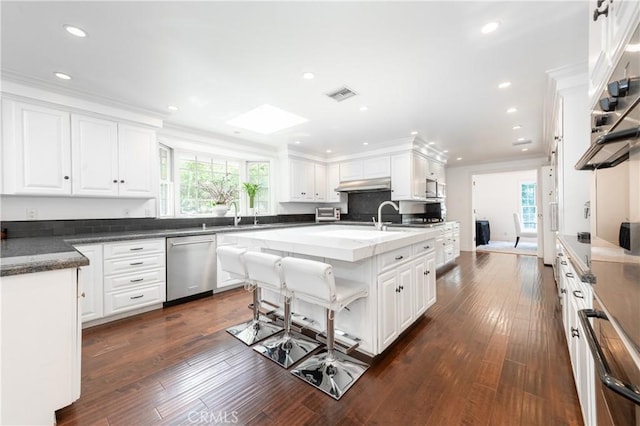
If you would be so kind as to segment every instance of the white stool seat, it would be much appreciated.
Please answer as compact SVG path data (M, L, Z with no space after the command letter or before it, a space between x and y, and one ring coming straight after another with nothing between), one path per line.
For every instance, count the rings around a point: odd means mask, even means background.
M243 256L248 280L259 287L278 292L282 294L284 298L284 333L267 339L254 346L254 350L260 353L283 367L288 368L308 355L320 346L318 343L305 337L292 335L290 330L291 322L291 294L285 290L281 267L281 257L271 254L259 252L246 252Z
M340 399L344 393L367 371L368 365L347 355L335 353L335 334L334 323L335 313L354 301L368 295L368 289L365 284L347 280L336 279L333 274L333 269L331 265L321 262L298 258L286 257L281 262L285 286L299 299L325 307L327 320L327 348L301 362L291 370L291 373L336 399Z
M246 344L251 345L261 340L263 340L281 331L282 328L272 323L271 319L265 318L261 318L259 313L260 297L259 286L253 285L251 289L253 294L253 317L250 321L231 327L225 330ZM247 284L247 271L244 256L248 253L246 249L233 246L222 246L217 248L217 253L222 269L234 277L241 279Z

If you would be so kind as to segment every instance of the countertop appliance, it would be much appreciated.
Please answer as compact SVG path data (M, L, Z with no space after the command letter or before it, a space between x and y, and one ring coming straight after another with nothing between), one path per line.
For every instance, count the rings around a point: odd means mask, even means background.
M166 271L167 299L165 306L172 305L212 294L216 283L217 264L216 259L216 235L201 235L199 236L191 236L167 238L166 243L167 267Z
M446 187L444 183L438 181L433 179L427 178L426 181L426 196L427 200L434 201L439 201L443 202L446 195L445 191Z
M599 424L640 425L640 253L633 251L634 241L640 241L640 227L630 225L620 241L620 232L625 223L640 223L640 52L635 49L626 49L620 60L614 68L610 81L600 100L598 109L593 112L593 144L576 165L577 169L594 170L594 182L590 206L591 214L591 233L590 256L586 262L593 277L594 309L579 310L580 321L586 333L596 372L596 416ZM638 25L628 45L640 45L640 26Z
M315 213L315 222L325 222L340 221L340 212L341 214L340 208L334 207L317 207Z

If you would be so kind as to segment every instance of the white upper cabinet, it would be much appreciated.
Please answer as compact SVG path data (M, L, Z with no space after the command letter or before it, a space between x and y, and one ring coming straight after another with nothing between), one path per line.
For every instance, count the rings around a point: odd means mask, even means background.
M589 11L589 84L590 104L593 105L597 100L612 70L613 64L617 62L622 53L622 49L630 38L640 19L640 2L636 0L591 0Z
M297 160L290 159L289 162L289 177L290 187L289 200L295 202L325 202L327 199L327 189L326 166L307 161Z
M352 160L340 163L340 182L365 179L382 178L391 176L390 158L387 154L386 156L375 157L364 159L360 159Z
M119 195L144 198L153 196L153 190L156 185L155 171L158 164L157 157L157 148L155 131L149 129L120 124L118 124L118 161Z
M3 177L2 194L12 194L152 198L157 181L156 172L158 166L155 130L122 124L117 122L5 99L2 104L3 108L2 122L3 126L2 153Z
M72 115L72 135L71 139L73 158L73 176L72 185L74 194L93 196L118 196L118 128L116 122L79 115Z
M326 190L327 196L326 202L340 202L340 192L336 192L335 190L338 186L340 182L340 164L332 164L327 167L327 186Z
M445 183L445 169L444 164L428 158L427 177L431 179L436 180L440 183Z
M14 101L3 100L3 125L2 160L3 170L3 193L18 194L67 195L71 194L71 153L69 141L70 137L70 122L69 113L48 108Z
M391 196L392 200L409 200L422 201L426 199L426 181L428 170L427 158L414 152L407 152L391 156L391 184L392 192Z

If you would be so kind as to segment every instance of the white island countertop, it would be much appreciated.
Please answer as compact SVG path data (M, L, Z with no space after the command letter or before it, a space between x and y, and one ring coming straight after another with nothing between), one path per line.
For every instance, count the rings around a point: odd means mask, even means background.
M433 229L413 228L401 228L395 227L385 231L379 231L373 227L336 225L326 225L266 230L253 232L244 232L225 235L225 242L236 242L241 246L262 248L325 258L354 262L393 250L424 241L435 236L438 231Z

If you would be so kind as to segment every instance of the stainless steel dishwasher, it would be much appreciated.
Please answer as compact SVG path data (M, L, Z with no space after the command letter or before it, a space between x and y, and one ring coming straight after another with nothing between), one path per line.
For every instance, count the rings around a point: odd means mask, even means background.
M198 236L172 237L166 239L167 268L166 272L167 300L164 305L166 306L184 302L212 294L216 283L217 260L216 255L216 235L200 235Z

